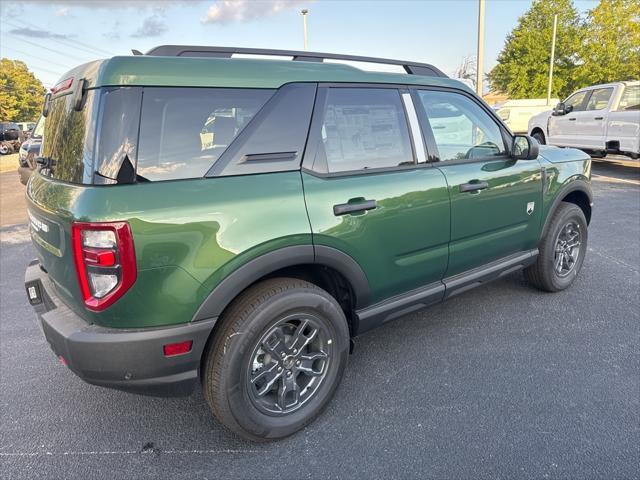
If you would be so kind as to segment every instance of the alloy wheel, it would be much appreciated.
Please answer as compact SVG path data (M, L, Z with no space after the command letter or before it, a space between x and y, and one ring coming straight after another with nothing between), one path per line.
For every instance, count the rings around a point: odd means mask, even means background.
M580 254L582 237L579 224L574 221L570 221L562 228L557 236L554 253L554 270L559 277L565 277L573 271L578 261Z
M254 406L264 413L275 415L289 414L297 410L314 397L327 373L331 358L333 342L327 329L317 317L307 314L289 316L279 321L264 334L256 345L250 358L247 377L249 398Z

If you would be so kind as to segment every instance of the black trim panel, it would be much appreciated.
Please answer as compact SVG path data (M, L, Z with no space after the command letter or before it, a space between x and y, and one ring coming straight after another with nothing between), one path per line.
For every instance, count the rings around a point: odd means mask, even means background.
M404 316L483 284L499 278L526 267L534 262L538 254L538 249L525 252L521 252L508 256L472 270L445 279L441 282L435 282L426 286L396 296L355 312L358 323L354 329L354 336L358 335L377 327L388 321Z
M176 396L189 395L198 383L200 360L210 333L215 323L215 317L206 321L153 328L123 329L109 328L87 323L59 299L54 286L37 261L31 262L25 273L25 288L35 288L42 300L33 305L46 339L57 356L62 356L67 365L75 374L88 383L137 393L159 396ZM180 355L167 357L163 355L163 345L192 340L191 351Z
M351 285L358 306L367 304L369 297L369 286L366 276L358 264L351 257L336 249L323 246L302 245L287 247L267 253L241 266L224 279L208 296L193 317L192 321L199 321L220 316L228 304L242 291L253 283L269 274L286 267L309 264L323 265L334 269L344 276Z
M538 248L527 252L519 252L466 272L447 278L443 280L446 290L444 298L446 299L487 282L491 281L521 269L535 262L538 252Z
M314 263L314 251L312 245L302 245L287 247L267 253L241 266L229 275L211 292L195 314L192 321L197 321L220 316L226 306L243 290L257 280L279 269L296 265Z
M544 238L549 227L550 222L554 212L562 201L567 195L576 191L580 191L586 195L591 206L593 205L593 192L590 183L582 179L575 179L562 187L556 194L552 204L547 213L544 225L541 231L540 239ZM590 224L590 218L587 218L587 223Z
M445 291L445 285L441 282L436 282L404 294L398 295L369 307L356 312L356 316L358 321L357 329L354 330L355 336L377 327L390 320L406 315L435 303L442 301Z
M356 302L356 308L362 308L368 306L370 299L370 294L369 283L365 273L357 262L353 258L339 250L334 248L321 245L315 245L315 261L314 263L332 268L344 276L348 281L352 287Z

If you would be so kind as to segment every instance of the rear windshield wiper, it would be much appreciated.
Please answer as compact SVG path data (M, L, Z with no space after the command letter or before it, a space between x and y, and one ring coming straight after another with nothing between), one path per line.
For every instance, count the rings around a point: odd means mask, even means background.
M40 157L36 157L36 164L40 167L40 171L44 169L49 171L49 173L51 173L53 169L53 167L57 164L56 160L51 157L38 156Z

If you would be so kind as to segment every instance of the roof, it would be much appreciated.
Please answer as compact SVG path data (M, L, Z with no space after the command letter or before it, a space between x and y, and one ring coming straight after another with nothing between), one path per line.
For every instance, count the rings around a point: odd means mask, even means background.
M174 86L207 87L274 88L293 82L316 82L369 83L444 86L469 89L461 82L444 77L440 77L395 73L368 72L345 64L333 63L237 58L208 58L149 56L136 55L115 57L82 65L67 73L63 78L74 77L83 77L87 79L89 87L118 86Z

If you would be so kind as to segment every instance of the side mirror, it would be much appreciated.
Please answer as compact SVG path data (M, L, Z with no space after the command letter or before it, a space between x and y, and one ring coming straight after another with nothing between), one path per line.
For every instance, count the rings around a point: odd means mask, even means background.
M47 93L45 96L44 101L42 113L43 117L47 117L50 109L51 99L51 93Z
M567 113L565 105L563 102L559 102L555 107L553 110L552 115L557 116L561 116L566 114Z
M528 135L515 135L513 141L511 153L513 159L520 160L532 160L537 159L539 152L539 144L535 139Z

